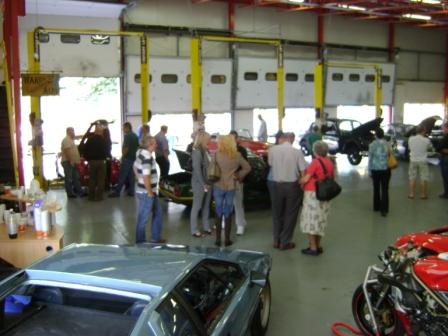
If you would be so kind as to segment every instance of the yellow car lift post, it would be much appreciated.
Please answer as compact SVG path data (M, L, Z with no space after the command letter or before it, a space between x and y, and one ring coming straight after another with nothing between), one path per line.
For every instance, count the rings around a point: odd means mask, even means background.
M149 84L149 36L143 32L128 32L112 31L94 30L43 28L39 27L33 32L28 33L28 71L34 73L40 73L39 33L64 34L95 35L103 35L127 37L138 37L140 40L140 73L141 79L140 83L141 91L141 119L143 124L149 122ZM35 178L40 182L41 186L46 186L46 182L43 175L42 158L42 146L33 146L33 173ZM41 119L40 97L31 97L31 111L35 113L36 119Z
M314 82L315 94L314 105L315 109L320 111L320 119L322 122L325 118L324 108L325 104L325 84L326 68L330 67L363 69L366 68L373 68L375 72L375 79L374 83L375 87L375 97L374 101L375 107L375 113L377 118L382 116L382 111L381 107L382 103L382 69L380 65L376 64L359 64L338 62L330 61L325 62L321 62L315 66L314 71Z
M266 44L272 45L276 47L277 61L277 101L278 115L279 129L282 129L282 123L284 116L284 66L283 62L284 58L283 47L280 40L257 38L234 37L216 36L202 35L204 36L197 36L192 38L190 55L191 63L191 74L192 96L192 110L199 115L203 115L202 106L202 102L201 98L202 94L202 69L201 46L202 40L220 42L232 42Z

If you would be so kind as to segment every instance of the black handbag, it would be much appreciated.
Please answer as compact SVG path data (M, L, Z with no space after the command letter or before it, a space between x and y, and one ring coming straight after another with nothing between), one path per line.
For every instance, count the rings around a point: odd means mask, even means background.
M316 198L320 201L329 201L339 195L342 189L338 183L331 177L327 175L327 171L325 165L320 161L322 160L317 159L321 165L323 169L324 173L324 179L316 182Z

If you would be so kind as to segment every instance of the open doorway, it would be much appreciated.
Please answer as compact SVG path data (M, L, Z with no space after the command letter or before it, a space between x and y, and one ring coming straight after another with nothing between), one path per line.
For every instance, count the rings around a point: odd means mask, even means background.
M443 119L444 117L444 104L425 104L405 103L403 113L403 122L406 124L418 125L423 119L433 116L437 116Z
M304 134L311 124L315 119L315 112L314 108L285 108L285 116L283 120L283 131L288 132L294 132L297 138ZM266 122L267 126L268 136L268 142L274 142L274 135L279 129L277 109L269 109L255 108L253 111L253 135L256 139L260 125L258 117L259 113Z
M361 123L365 123L376 118L376 111L375 106L370 105L354 106L339 105L337 108L337 118L344 119L351 119L359 121ZM389 113L389 106L381 106L383 112L382 116L383 120L382 125L387 125L391 123L391 117Z
M104 119L113 123L109 125L112 141L112 155L118 158L121 154L121 144L122 140L121 125L121 109L120 86L119 78L96 78L62 77L60 81L60 96L49 96L41 98L41 112L43 135L43 170L44 176L48 181L57 178L56 167L56 157L60 150L60 145L67 127L74 127L76 135L83 135L88 128L90 123L98 119ZM21 101L22 111L21 139L24 150L23 160L25 183L28 186L33 177L31 147L28 142L32 139L31 126L28 120L31 112L30 97L22 97Z

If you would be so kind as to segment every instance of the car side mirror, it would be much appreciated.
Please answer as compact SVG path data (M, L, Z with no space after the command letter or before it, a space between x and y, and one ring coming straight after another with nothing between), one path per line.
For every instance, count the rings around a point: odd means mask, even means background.
M251 271L250 276L250 284L251 286L256 285L262 288L264 288L265 287L267 282L266 275L262 273L255 271Z

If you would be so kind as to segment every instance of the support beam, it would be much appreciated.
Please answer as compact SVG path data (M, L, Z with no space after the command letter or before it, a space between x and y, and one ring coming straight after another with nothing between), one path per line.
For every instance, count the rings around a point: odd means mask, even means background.
M375 66L375 106L376 116L377 118L382 116L382 112L381 108L382 104L382 71L381 67L377 66Z
M15 133L15 139L16 147L13 149L17 152L12 155L17 158L15 176L19 185L24 185L23 162L22 164L23 153L21 141L21 104L20 99L21 95L20 90L20 63L19 40L18 17L25 15L25 0L6 0L4 3L4 15L3 40L4 38L7 57L7 63L11 82L12 92L15 120L15 128L10 131Z
M234 0L228 0L228 30L232 33L230 34L234 35L235 27L235 7Z
M318 43L317 52L317 57L318 59L322 59L323 55L324 32L324 16L320 15L318 15L317 18L317 45Z
M141 54L141 62L140 66L141 78L140 82L141 92L141 114L142 124L148 123L149 119L149 113L148 109L149 105L148 101L149 91L148 86L149 88L149 41L147 35L140 36Z
M390 62L394 62L395 58L395 24L393 23L389 23L388 28L388 61Z
M192 99L192 105L193 119L195 122L201 119L202 113L202 79L201 44L201 39L198 37L193 37L191 40L191 48L190 52L191 66L191 77Z
M446 48L445 57L445 76L444 95L445 113L445 117L448 117L448 34L446 34L445 41L445 50Z
M321 62L314 66L314 105L316 112L319 112L319 118L322 122L325 118L324 107L324 62ZM316 116L317 119L317 113Z
M285 115L284 100L284 54L283 45L279 44L276 49L277 55L277 99L278 117L278 121L279 129L281 130L283 129L282 124L283 126L283 119Z
M32 126L33 130L32 150L33 166L33 175L36 180L39 181L41 188L46 189L47 183L43 174L43 158L42 141L43 135L38 135L35 131L37 127ZM40 57L38 37L39 31L27 33L28 69L29 73L40 73ZM34 118L35 122L41 120L41 101L39 96L30 96L31 109L31 113L34 114Z

